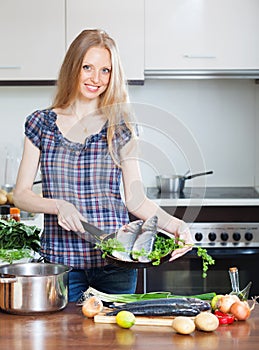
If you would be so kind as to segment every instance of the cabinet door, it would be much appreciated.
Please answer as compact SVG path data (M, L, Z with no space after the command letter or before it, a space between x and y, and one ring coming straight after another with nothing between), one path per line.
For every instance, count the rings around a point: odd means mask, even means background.
M100 28L106 31L116 42L118 46L126 76L128 80L144 80L144 0L133 0L129 1L113 0L67 0L67 45L69 45L78 34L84 29Z
M259 0L201 0L197 1L191 0L146 0L145 5L145 69L212 69L226 69L230 70L247 69L259 69L259 37L258 32Z
M21 0L0 0L0 80L52 80L57 78L58 71L65 52L65 0Z

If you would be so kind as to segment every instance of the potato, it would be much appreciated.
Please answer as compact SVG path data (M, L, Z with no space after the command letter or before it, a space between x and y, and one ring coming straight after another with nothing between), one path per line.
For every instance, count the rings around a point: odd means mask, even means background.
M7 196L2 192L0 192L0 205L6 204L7 202Z
M172 325L173 329L178 333L183 334L189 334L195 331L195 325L194 321L190 318L186 316L178 316L173 320Z
M10 204L14 204L13 199L13 191L12 190L11 192L7 193L6 197L7 195L7 199Z
M0 189L0 193L4 193L2 194L7 195L7 191L3 189Z
M198 330L204 331L208 332L213 331L217 329L219 325L219 321L217 317L213 314L209 312L202 312L196 316L194 320L195 325Z

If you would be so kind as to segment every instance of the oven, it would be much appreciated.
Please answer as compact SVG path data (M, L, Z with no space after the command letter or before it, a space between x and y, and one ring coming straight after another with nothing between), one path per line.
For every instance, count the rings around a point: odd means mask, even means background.
M202 194L204 198L199 202L199 190L193 191L186 189L183 196L175 201L175 194L160 193L154 188L148 190L148 197L156 201L169 213L183 219L188 222L195 245L203 247L215 260L215 264L210 266L206 278L202 278L202 263L201 258L197 256L197 249L194 249L175 261L166 263L139 271L140 284L143 292L160 291L168 291L177 295L195 295L210 292L221 294L229 293L232 289L228 271L230 267L237 267L239 272L239 279L241 291L251 280L250 296L259 296L259 275L258 271L259 253L259 195L255 188L248 188L209 188Z

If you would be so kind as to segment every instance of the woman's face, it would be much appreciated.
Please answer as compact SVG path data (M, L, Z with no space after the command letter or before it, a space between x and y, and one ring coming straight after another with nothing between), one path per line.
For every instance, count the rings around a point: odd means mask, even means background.
M87 99L94 99L101 95L107 88L109 83L112 68L111 63L111 58L109 50L101 47L91 47L86 53L84 57L80 75L79 80L79 92L81 96Z

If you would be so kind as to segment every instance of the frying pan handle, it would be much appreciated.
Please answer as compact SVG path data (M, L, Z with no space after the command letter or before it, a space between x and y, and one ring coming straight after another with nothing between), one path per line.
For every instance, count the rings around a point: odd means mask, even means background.
M199 173L191 175L190 175L184 178L187 179L191 179L195 177L206 175L213 174L213 171L209 171L205 172Z

